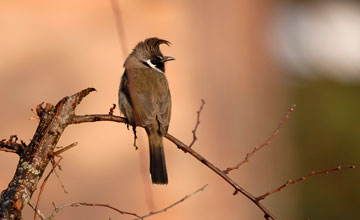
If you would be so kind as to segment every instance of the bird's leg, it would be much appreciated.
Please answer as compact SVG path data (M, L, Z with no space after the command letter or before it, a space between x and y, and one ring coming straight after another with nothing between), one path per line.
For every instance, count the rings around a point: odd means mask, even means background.
M137 136L136 133L136 126L132 126L134 135L134 141L133 145L135 148L135 150L138 150L138 147L136 143Z

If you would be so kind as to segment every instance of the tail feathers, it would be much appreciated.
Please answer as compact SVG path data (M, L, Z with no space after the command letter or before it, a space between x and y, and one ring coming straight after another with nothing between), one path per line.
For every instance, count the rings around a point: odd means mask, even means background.
M153 185L154 184L167 184L168 182L167 171L166 167L164 151L163 142L163 137L161 136L156 132L156 134L153 134L149 135L150 158L150 172Z

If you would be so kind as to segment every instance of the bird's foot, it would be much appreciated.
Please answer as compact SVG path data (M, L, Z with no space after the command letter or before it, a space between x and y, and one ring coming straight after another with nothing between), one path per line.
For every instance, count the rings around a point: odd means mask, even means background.
M138 147L136 143L137 137L136 130L136 126L133 126L134 140L133 147L134 145L135 150L138 150Z

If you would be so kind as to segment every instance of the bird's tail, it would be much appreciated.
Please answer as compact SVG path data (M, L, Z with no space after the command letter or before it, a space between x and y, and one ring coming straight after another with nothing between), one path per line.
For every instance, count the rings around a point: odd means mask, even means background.
M163 143L163 136L162 136L158 133L157 129L146 129L148 136L150 152L150 172L153 185L154 184L167 184L168 182L167 171L166 167L164 150Z

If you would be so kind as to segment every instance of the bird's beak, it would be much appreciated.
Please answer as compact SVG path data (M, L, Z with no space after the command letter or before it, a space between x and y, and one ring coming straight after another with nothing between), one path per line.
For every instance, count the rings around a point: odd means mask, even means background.
M174 60L176 59L170 56L164 56L162 60L162 62L165 62Z

